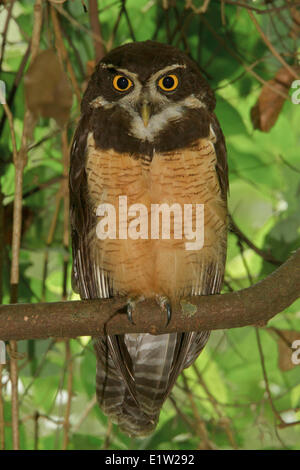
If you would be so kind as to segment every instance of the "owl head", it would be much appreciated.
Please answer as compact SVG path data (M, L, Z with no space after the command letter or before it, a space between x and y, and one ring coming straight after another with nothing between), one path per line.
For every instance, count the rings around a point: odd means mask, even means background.
M82 102L82 113L89 117L89 126L94 135L97 146L104 149L111 148L116 150L133 154L151 154L155 151L168 151L185 146L202 136L206 137L209 132L209 120L207 114L213 111L215 104L214 94L207 82L202 76L196 63L185 54L171 46L151 41L126 44L113 50L99 62L90 80Z

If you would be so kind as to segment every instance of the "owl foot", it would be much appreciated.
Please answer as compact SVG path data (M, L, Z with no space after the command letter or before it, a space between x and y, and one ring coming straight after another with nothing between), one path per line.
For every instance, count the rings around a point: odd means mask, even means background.
M138 303L144 300L144 298L143 296L140 296L136 297L132 297L128 298L127 305L127 317L130 323L134 325L135 324L133 321L133 313L135 309L137 303Z
M172 314L172 309L170 301L167 296L157 296L157 301L162 311L166 312L167 316L167 319L166 326L168 326L170 322Z

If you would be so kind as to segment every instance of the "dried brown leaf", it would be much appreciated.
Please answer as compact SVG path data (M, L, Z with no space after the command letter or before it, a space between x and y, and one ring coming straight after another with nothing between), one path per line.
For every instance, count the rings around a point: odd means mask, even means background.
M24 80L25 86L25 93L26 105L35 117L50 117L54 118L59 126L63 126L68 121L72 104L72 90L67 76L61 66L54 50L50 49L41 52L30 66Z
M268 81L268 85L264 85L262 89L259 97L256 103L251 110L251 118L254 128L264 132L268 132L273 127L277 120L285 101L284 97L279 94L280 92L288 96L288 91L294 78L289 71L285 67L281 67L276 74L274 78Z

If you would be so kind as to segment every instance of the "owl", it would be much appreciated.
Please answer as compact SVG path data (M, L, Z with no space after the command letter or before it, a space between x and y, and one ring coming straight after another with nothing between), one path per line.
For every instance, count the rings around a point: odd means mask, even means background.
M228 181L226 151L224 137L214 112L215 102L214 94L193 60L172 46L151 41L127 44L112 50L98 63L85 91L81 105L81 116L72 142L69 185L73 262L72 279L74 288L83 299L109 298L115 296L126 296L128 317L131 321L136 302L149 298L156 299L168 322L174 304L187 296L219 293L222 285L226 255L227 225L227 199ZM147 435L155 429L163 403L170 393L180 372L195 361L209 338L209 331L187 333L109 335L93 338L97 360L96 391L100 407L122 431L134 437ZM175 237L175 214L170 210L170 237L151 237L150 231L152 207L203 206L204 239L201 248L186 249L187 236ZM132 219L125 220L116 210L117 232L114 237L99 237L97 230L101 218L98 208L109 205L117 207L121 197L130 208L142 205L146 209L138 220L145 228L133 237L123 236ZM196 221L194 214L190 219L190 230ZM177 223L181 229L184 223L183 219ZM163 222L159 217L159 230Z

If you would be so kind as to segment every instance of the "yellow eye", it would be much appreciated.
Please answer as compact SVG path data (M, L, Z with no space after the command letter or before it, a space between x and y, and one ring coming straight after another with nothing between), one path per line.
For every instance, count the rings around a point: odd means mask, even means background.
M127 91L131 88L133 84L131 80L130 80L126 77L122 75L116 75L113 80L113 85L116 90L123 92Z
M161 78L160 79L158 82L158 86L164 91L172 91L176 89L178 85L178 79L176 75L172 74L171 75L167 75Z

